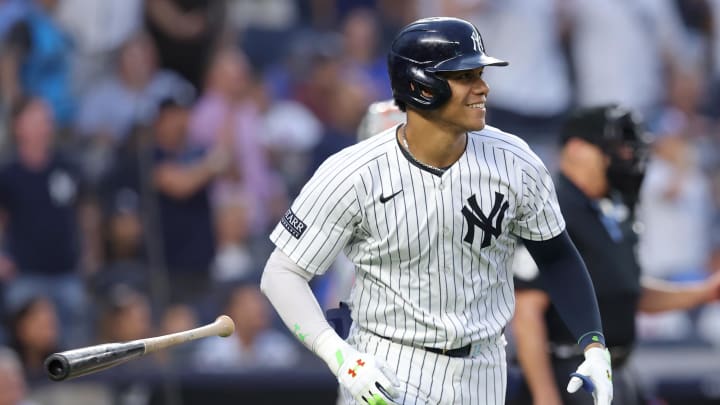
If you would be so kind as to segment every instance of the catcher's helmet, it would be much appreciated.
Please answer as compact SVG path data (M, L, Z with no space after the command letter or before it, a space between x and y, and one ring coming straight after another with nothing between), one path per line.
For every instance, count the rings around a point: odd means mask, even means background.
M606 174L609 184L614 190L618 191L627 202L634 205L636 201L645 172L650 150L650 138L642 118L635 111L613 104L581 108L572 112L568 117L561 131L560 141L563 144L573 137L582 139L599 147L611 159Z
M403 28L394 39L388 57L388 68L394 98L416 108L426 110L438 108L450 98L451 92L447 81L435 73L475 69L486 66L507 66L507 62L486 55L483 42L479 32L474 25L462 19L445 17L419 19ZM430 96L424 95L422 90L429 90Z

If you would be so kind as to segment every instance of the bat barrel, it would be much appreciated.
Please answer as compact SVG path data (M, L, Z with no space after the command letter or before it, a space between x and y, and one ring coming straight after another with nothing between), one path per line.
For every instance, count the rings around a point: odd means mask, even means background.
M66 379L69 375L71 366L69 362L66 357L58 353L56 353L48 357L45 361L45 368L49 376L52 380L59 381Z
M135 341L134 342L105 344L62 352L53 354L46 358L44 363L45 369L50 379L54 381L60 381L73 378L106 369L143 355L145 352L145 345L143 342Z

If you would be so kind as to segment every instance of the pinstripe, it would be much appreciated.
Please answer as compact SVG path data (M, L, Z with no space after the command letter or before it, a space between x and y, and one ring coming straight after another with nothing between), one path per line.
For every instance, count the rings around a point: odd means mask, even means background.
M484 313L486 318L489 313L496 325L492 327L496 329L501 329L502 325L495 315L495 311L488 310L488 300L491 307L492 307L493 296L491 295L486 299L480 301L483 303L485 312ZM489 287L491 269L490 262L486 256L486 259L482 265L486 275L487 273L486 280ZM480 191L480 205L485 207L484 198L485 194ZM476 159L479 174L483 172L481 165L480 159ZM487 190L488 190L487 196L490 196L490 176L482 176L487 178L488 186ZM477 145L473 142L474 155L478 157ZM490 173L489 166L487 173ZM488 323L491 319L487 319ZM481 186L482 188L482 181Z
M491 404L490 397L491 393L489 388L490 366L491 362L488 359L488 354L485 350L479 355L482 359L482 372L479 373L479 378L484 378L483 390L485 395L485 404Z
M504 348L492 343L474 359L458 359L437 355L416 347L452 348L497 337L512 315L514 303L509 265L516 238L545 239L557 235L564 227L548 171L523 140L490 127L468 134L466 151L459 160L442 174L428 172L410 162L401 150L393 129L345 149L327 160L303 189L291 208L293 216L306 225L301 235L293 234L281 223L272 231L271 240L293 260L312 273L322 274L341 250L354 263L357 275L350 303L355 321L350 342L387 360L400 378L410 384L405 400L410 401L431 399L432 403L499 404L503 401L505 382ZM381 335L387 339L355 339L361 333ZM502 232L486 238L487 227L501 226ZM472 207L476 219L464 216L462 209ZM496 207L496 192L502 208L502 223ZM479 217L494 213L479 226ZM399 192L387 201L379 200Z
M456 262L457 253L462 254L462 250L456 253L456 249L453 244L451 254L452 265L453 269L461 269L459 276L462 283L462 288L458 288L458 278L457 276L453 278L453 286L454 290L452 296L454 297L453 304L453 312L458 313L458 301L462 299L462 294L465 290L465 278L462 273L462 267L457 265ZM457 226L453 220L450 237L450 241L455 240L457 236L455 228ZM462 181L458 181L451 184L451 195L455 195L455 187L459 187L462 188ZM458 163L456 176L462 179L462 165ZM467 324L468 318L467 314L461 310L461 314L465 320L464 324ZM462 343L465 344L470 343L463 340ZM462 263L462 255L459 261ZM461 322L461 330L462 328L462 320ZM461 190L459 195L462 195ZM451 207L453 201L451 200Z
M460 395L458 403L463 403L461 404L467 403L466 397L464 393L466 388L468 388L468 391L474 382L472 380L472 367L470 367L470 360L463 363L468 363L468 366L462 367L460 373L458 382L460 386ZM467 371L469 371L470 376L468 384L462 384L461 382L464 376ZM470 397L470 393L468 392L468 397Z
M505 317L509 319L512 315L514 306L514 297L508 302L508 296L515 297L510 290L503 288L501 291L505 312L504 313ZM499 252L502 257L499 262L505 263L510 259L509 253L513 250L509 248ZM492 153L494 166L499 173L501 166L507 167L505 165L499 165L497 160L496 149L492 149ZM504 278L507 281L512 279L512 277L508 272L508 267L503 268L499 266L497 269L501 269L505 271ZM510 195L509 181L505 188L506 195ZM502 185L498 177L497 190L501 189ZM510 177L506 170L504 177L509 179ZM513 240L511 244L514 248L515 244ZM499 176L503 176L500 172ZM504 157L504 152L502 156Z
M426 183L425 177L428 175L423 172L421 177L422 193L422 198L425 204L425 213L430 214L429 206L427 198L428 194L425 183ZM424 255L429 257L432 249L430 242L430 237L432 222L428 217L425 229L427 237L427 253ZM426 278L429 283L432 275L431 272L430 261L426 260ZM428 294L429 298L427 303L426 308L432 309L432 295ZM421 342L422 346L427 345L427 334L424 334ZM418 302L422 303L421 294L423 291L418 288ZM419 245L420 255L423 256L423 249L421 245ZM425 318L426 311L423 311L423 318ZM411 167L411 170L419 170L419 169ZM419 265L423 262L418 261ZM418 239L420 242L420 234ZM430 181L433 181L432 177Z
M495 273L495 281L493 286L498 285L500 276L499 275L499 269L502 269L502 266L498 265L496 258L497 251L489 253L487 262L488 278L491 278L491 274L494 269ZM503 326L502 321L497 319L495 315L500 310L497 301L497 295L491 293L489 297L491 312L495 321L498 322L498 327L502 328ZM481 142L482 152L482 159L485 164L488 173L493 173L493 170L490 166L486 153L486 144ZM487 195L489 196L493 195L492 178L491 176L487 176L487 185L488 191ZM498 178L497 176L499 185L499 175Z
M430 212L427 198L428 194L425 186L427 174L423 172L421 176L423 191L422 195L425 203L425 212L430 214ZM423 383L423 374L425 370L425 361L428 355L427 352L423 352L422 363L422 367L419 368L418 387L427 387ZM428 217L427 225L425 229L427 232L427 255L429 258L432 248L430 241L431 227L433 223ZM428 281L430 281L432 276L431 272L430 261L426 259L427 265L427 273L426 271ZM423 334L422 342L420 342L421 346L427 346L427 334ZM432 294L428 294L428 303L427 308L432 308ZM411 167L410 170L422 170L415 167ZM434 186L434 178L431 177L430 180ZM428 385L432 387L432 384ZM421 292L418 288L419 293Z
M406 233L406 245L407 261L409 261L412 253L410 231L409 219L414 217L417 222L417 216L412 216L408 211L408 200L404 198L403 203L404 214ZM407 335L410 331L406 321L404 325L401 341L406 341ZM398 172L399 172L402 164L399 155L395 154ZM407 188L403 176L398 176L403 190ZM411 289L409 282L405 291L405 296L411 296ZM401 291L401 280L398 276L398 290ZM401 263L403 261L402 252L399 253ZM398 246L402 246L402 243L398 239ZM414 186L410 192L414 194ZM413 331L413 340L416 339L414 335L415 331ZM415 323L412 324L413 329L415 328ZM405 321L410 320L407 317ZM406 160L404 164L408 164ZM417 230L417 223L415 228Z
M450 195L449 199L446 203L445 192L445 188L440 195L442 210L442 219L438 225L441 231L438 234L442 242L438 244L441 248L437 250L442 253L442 258L439 263L447 263L447 251L450 250L450 256L453 262L453 266L449 272L447 268L444 269L445 278L445 305L448 313L453 314L457 314L457 309L453 302L452 308L450 308L450 298L455 297L459 295L456 287L456 274L454 264L454 247L452 233L448 236L445 231L445 227L454 228L454 222L452 218L454 212L453 201L453 178L458 164L455 164L448 175L448 180L449 184L447 188ZM449 317L450 324L453 329L453 339L460 342L464 345L462 333L461 334L462 326L458 317ZM452 291L449 286L449 281L452 281ZM451 227L448 227L447 223L451 223ZM460 344L455 345L460 346Z
M440 313L451 313L448 309L448 298L450 294L448 286L448 277L446 274L447 270L443 264L445 263L444 257L445 257L444 229L445 213L446 209L443 203L443 196L445 188L444 187L435 192L436 197L435 202L438 207L436 224L438 231L435 235L436 240L434 244L436 250L435 253L437 269L438 287L438 307ZM452 342L459 334L455 327L452 316L441 320L443 324L443 329L447 331L447 336L446 340ZM438 183L442 185L442 180Z
M382 251L382 246L378 244L377 249L377 258L379 262L377 266L372 266L378 273L377 279L381 278L380 277L380 272L384 270L383 263L385 256ZM377 214L378 206L373 204L373 214L374 220L370 222L373 222L376 228L377 234L381 234L380 228L381 222L378 217L378 212ZM379 173L371 177L371 182L370 184L371 188L376 188L379 187L382 191L382 179L380 178ZM379 324L378 313L380 306L380 302L377 300L375 300L375 309L373 312L375 320L375 324ZM377 165L377 161L373 162ZM373 294L372 296L377 296ZM385 333L385 331L380 333Z
M496 356L495 350L490 350L489 353L490 357L492 360L492 364L491 368L493 372L492 373L492 385L491 383L492 390L492 394L493 402L497 403L498 395L499 391L500 391L498 386L499 382L499 378L497 371L497 366L496 366L499 362L500 358Z
M446 383L447 378L450 373L449 371L450 367L450 363L449 358L445 357L445 358L438 356L438 358L442 360L446 360L444 366L441 366L443 370L439 370L439 377L442 377L442 380L440 384L435 384L435 389L440 391L435 395L439 398L451 398L454 396L451 394L445 394L445 388L449 386ZM452 388L452 384L450 384L450 388ZM452 383L452 376L450 379ZM433 380L437 380L434 377Z
M414 342L418 340L418 324L413 322L413 334L412 341ZM417 191L415 185L415 176L409 176L409 180L410 179L413 196L417 194ZM415 215L416 223L416 230L420 230L420 225L419 216ZM416 353L416 349L411 349L410 362L412 363ZM417 270L417 278L420 279L420 262L418 259ZM411 171L412 169L410 161L406 161L406 167L407 171ZM419 237L414 239L418 242L417 248L417 252L419 253L421 249ZM412 296L412 290L410 284L408 284L408 296ZM418 296L418 301L420 301L420 293L419 289L417 292ZM407 209L407 204L411 202L406 200L406 211ZM418 180L423 181L422 176ZM405 400L408 398L404 397L403 399ZM410 379L410 376L407 377Z
M359 295L355 301L360 303L364 309L369 306L368 300L370 299L365 297L367 290L365 289L359 289L353 288L354 292L359 290ZM361 325L364 318L365 324L369 324L368 313L367 311L357 312L357 317L363 319L358 319L358 323ZM366 273L360 272L356 274L356 283L364 284L366 276ZM360 179L361 184L366 194L369 194L369 190L365 181L365 178L361 176ZM358 244L358 250L361 250L361 246Z
M466 293L462 308L466 318L466 325L472 325L471 319L472 315L467 313L469 312L465 310L471 303L477 299L477 295L473 278L474 272L469 273L471 281L468 286L465 281L466 277L462 276L463 282L463 289ZM461 248L461 271L466 268L471 270L475 268L473 265L474 256L465 250ZM467 175L470 185L473 181L473 174L470 168L470 159L466 159ZM467 230L466 227L470 225L463 221L460 230L460 234L464 234ZM461 181L460 192L461 195L466 195L464 191L465 187L462 187L466 184ZM468 191L468 195L472 187L467 187ZM465 262L469 259L469 263L466 267Z
M396 202L391 202L395 221L395 246L400 246L400 236L397 206ZM389 187L387 193L388 195L395 192L392 177L393 171L391 167L390 160L386 155L384 162L387 166L387 170L386 170ZM398 331L397 319L402 315L398 313L396 308L392 318L393 322L393 329ZM388 245L388 256L391 266L390 265L391 272L395 270L392 259L393 253L389 244ZM387 210L386 215L387 234L391 234L390 221L387 216ZM398 248L395 253L397 256L397 263L401 262L400 256L401 252ZM390 286L390 288L399 291L400 280L399 277L395 279L398 281L398 287ZM387 327L384 333L387 334ZM387 321L385 325L390 325Z
M473 300L477 308L475 314L482 313L480 309L480 305L484 304L481 299L477 299L478 292L478 288L482 289L482 276L481 271L477 273L479 278L477 284L474 279L470 286L473 292ZM477 256L471 254L470 257L471 262L469 267L472 269L476 268L475 261ZM475 183L472 169L470 167L470 174L469 176L471 185ZM473 152L475 152L475 142L470 137L469 141L473 141L468 143L468 149L472 144ZM474 173L479 177L480 173L478 164L478 170ZM474 318L473 320L473 326L476 327L478 326L474 324ZM468 227L473 226L470 224L465 225ZM472 185L469 189L472 190ZM474 162L477 164L477 161Z

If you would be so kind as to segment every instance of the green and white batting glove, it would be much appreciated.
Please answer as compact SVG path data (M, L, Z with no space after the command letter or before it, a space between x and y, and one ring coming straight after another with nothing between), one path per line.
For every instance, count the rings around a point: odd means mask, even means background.
M359 352L342 339L330 328L320 333L316 340L313 349L328 365L337 377L340 385L344 390L348 394L354 399L357 404L366 405L398 405L394 402L402 385L394 372L382 361L371 354Z
M576 372L571 374L571 378L567 387L568 393L576 393L581 387L586 391L591 392L594 400L594 405L610 405L613 397L612 371L609 351L606 348L594 347L584 351L585 361L578 368Z
M355 352L350 354L339 368L337 377L340 384L345 388L358 404L367 405L396 405L394 399L398 396L398 392L400 388L400 382L394 374L385 363L371 355L366 353Z

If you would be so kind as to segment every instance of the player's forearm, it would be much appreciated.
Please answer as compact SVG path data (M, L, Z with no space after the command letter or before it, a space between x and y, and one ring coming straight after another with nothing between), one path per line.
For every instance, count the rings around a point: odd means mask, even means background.
M208 162L203 161L190 166L183 166L175 164L167 164L161 165L154 170L153 177L154 183L157 188L164 193L174 198L181 199L188 197L209 183L216 173L212 166Z
M544 307L539 306L534 302L518 297L516 311L512 323L515 334L518 359L533 399L533 404L562 404L561 398L555 382L548 347L547 330L543 314Z
M563 233L552 239L544 241L524 241L526 247L540 269L540 280L551 298L554 306L565 323L578 341L579 345L584 348L593 343L605 344L602 332L602 325L597 301L593 285L585 265L565 230Z
M642 291L638 306L638 309L643 312L652 313L674 310L683 310L692 308L702 304L710 300L710 292L703 283L696 283L688 285L677 285L656 279L644 278L642 281Z
M261 282L261 289L271 302L285 324L302 343L326 362L331 370L337 374L337 370L350 349L349 345L337 335L325 318L324 314L308 284L308 279L310 275L301 269L280 251L276 249L271 255L264 270Z

